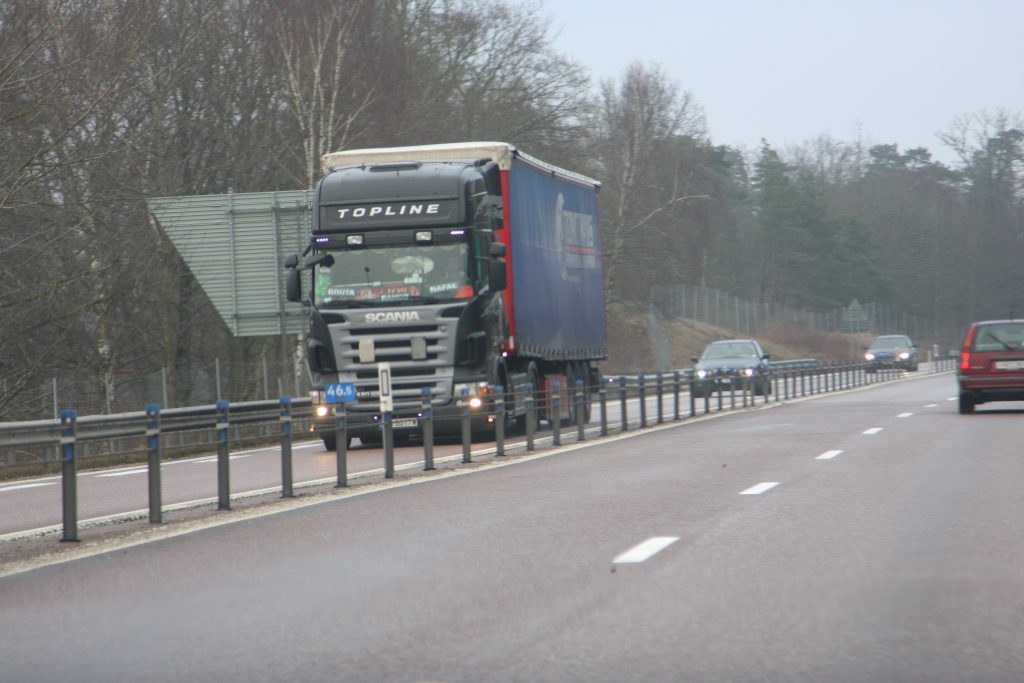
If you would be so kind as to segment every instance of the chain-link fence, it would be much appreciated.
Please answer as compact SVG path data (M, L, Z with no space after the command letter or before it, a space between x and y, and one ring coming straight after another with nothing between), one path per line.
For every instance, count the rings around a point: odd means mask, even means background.
M793 324L824 332L855 332L881 334L895 333L908 335L914 340L945 345L950 343L947 332L941 329L937 322L897 311L884 304L851 302L849 306L840 307L828 312L817 312L793 308L777 303L759 303L747 301L719 289L681 284L654 287L651 291L651 301L665 317L682 317L754 336L773 323Z
M64 407L75 406L90 414L110 414L141 409L145 405L154 403L166 408L211 404L219 400L241 401L267 400L294 392L295 396L304 396L309 392L308 377L304 371L296 378L292 366L268 355L250 362L232 362L215 359L209 363L185 370L165 368L142 374L122 374L115 377L107 384L100 378L83 378L81 373L58 374L36 383L31 392L21 392L23 398L0 411L0 422L18 419L39 419L56 418ZM9 379L0 379L0 399L13 389Z

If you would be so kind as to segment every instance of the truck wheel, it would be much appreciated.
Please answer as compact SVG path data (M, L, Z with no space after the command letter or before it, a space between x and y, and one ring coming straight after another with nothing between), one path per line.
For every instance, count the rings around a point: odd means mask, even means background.
M336 452L337 448L337 443L336 434L331 433L320 436L323 442L326 450ZM352 436L348 436L346 440L346 449L351 447Z

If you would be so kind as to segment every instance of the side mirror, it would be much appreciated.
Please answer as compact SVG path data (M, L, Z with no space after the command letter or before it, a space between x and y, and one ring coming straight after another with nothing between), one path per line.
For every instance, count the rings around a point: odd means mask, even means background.
M286 297L289 302L301 302L302 295L301 291L300 272L297 268L291 266L286 275Z
M502 258L506 256L506 245L500 242L492 242L489 247L489 255L493 258Z
M299 262L298 254L292 253L285 258L284 265L285 268L293 269L297 267Z
M507 289L507 282L506 265L504 261L499 259L495 259L488 262L489 268L488 276L490 292L497 292Z
M766 353L762 356L763 361L764 360L769 360L770 358L770 354Z
M699 361L698 357L694 356L695 357L691 357L691 361L694 363L700 362Z
M483 166L481 172L488 194L496 196L501 196L502 192L501 190L500 169L498 164L492 161Z
M307 259L303 267L305 269L311 268L315 266L330 267L334 265L334 257L330 253L322 252Z

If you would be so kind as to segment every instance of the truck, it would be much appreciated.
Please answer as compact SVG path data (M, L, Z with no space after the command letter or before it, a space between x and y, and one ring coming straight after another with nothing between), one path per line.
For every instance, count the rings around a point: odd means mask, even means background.
M337 411L344 410L348 447L353 437L372 445L382 443L381 366L388 368L391 425L396 442L416 437L427 400L437 434L461 434L462 417L468 407L473 435L493 433L496 399L502 397L506 419L522 424L531 401L540 420L576 419L577 387L584 385L586 420L598 377L597 361L607 358L597 181L530 156L506 142L463 142L459 143L338 151L322 157L323 174L314 192L311 237L306 249L285 259L287 299L302 302L310 311L306 353L314 411L313 427L328 450L337 450ZM559 415L553 413L554 395L561 397Z

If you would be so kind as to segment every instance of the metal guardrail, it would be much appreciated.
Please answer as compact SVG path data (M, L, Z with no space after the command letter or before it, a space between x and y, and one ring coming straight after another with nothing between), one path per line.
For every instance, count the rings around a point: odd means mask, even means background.
M248 438L241 430L262 431L261 438L280 442L282 497L294 497L291 451L294 423L302 424L311 417L312 405L310 398L294 399L286 396L276 400L216 404L164 410L153 404L142 411L112 415L78 417L74 410L64 410L58 420L0 423L0 453L21 449L58 449L62 477L63 541L78 541L77 467L87 445L107 442L129 444L119 452L147 456L149 482L149 519L152 524L163 521L160 469L164 448L184 446L169 443L176 435L201 434L213 439L195 442L190 446L217 444L218 510L231 509L229 454L233 444ZM903 376L899 368L846 361L831 362L808 360L774 362L769 370L770 392L757 395L753 379L703 394L700 400L694 397L692 369L604 378L595 386L586 387L581 379L564 394L573 404L575 441L713 413L762 405L816 394L853 389ZM525 399L526 411L521 428L526 439L517 446L529 452L538 448L538 415L561 415L562 390L551 392L529 391ZM486 414L492 423L496 458L509 454L506 396L499 390ZM434 470L433 452L435 424L429 397L425 396L420 415L424 470ZM346 411L336 412L337 487L348 486ZM394 478L394 437L390 413L381 416L386 478ZM461 414L462 463L472 462L469 407ZM551 445L562 445L563 420L549 419ZM956 361L952 357L933 362L932 373L953 369ZM599 425L589 427L595 399ZM655 402L651 411L648 400Z

